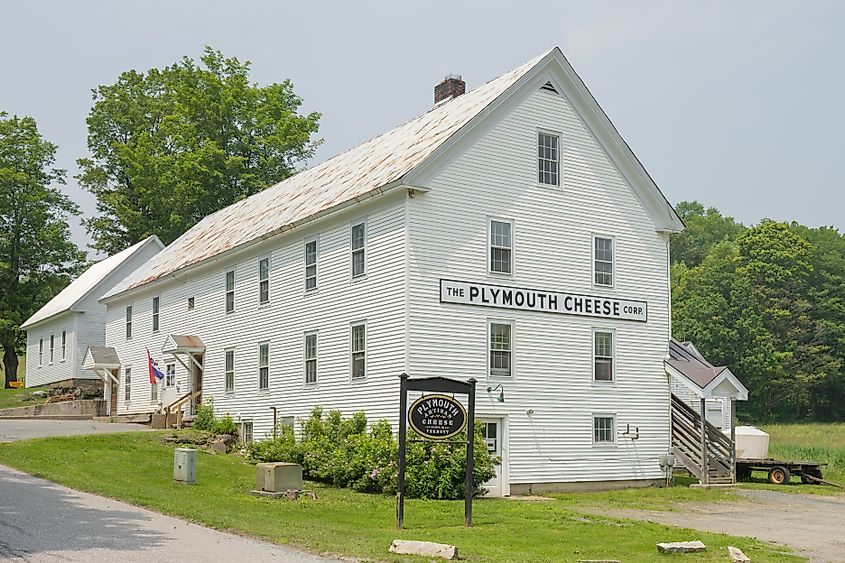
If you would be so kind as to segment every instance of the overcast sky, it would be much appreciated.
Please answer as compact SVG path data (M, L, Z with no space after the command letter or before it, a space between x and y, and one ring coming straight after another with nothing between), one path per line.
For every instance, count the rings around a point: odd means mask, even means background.
M303 111L320 111L322 146L310 164L316 164L424 111L432 105L432 87L448 73L461 73L470 89L558 45L671 202L696 199L750 224L764 217L845 228L845 109L845 1L574 1L552 3L487 1L341 2L152 1L134 2L3 1L0 7L0 111L36 117L43 135L58 145L58 165L69 170L68 192L88 216L94 214L94 199L75 183L76 159L87 155L85 118L91 106L91 88L114 82L121 71L165 66L185 55L198 58L205 44L252 63L252 79L262 85L290 78L304 102ZM81 244L89 243L83 229L74 225L74 239Z

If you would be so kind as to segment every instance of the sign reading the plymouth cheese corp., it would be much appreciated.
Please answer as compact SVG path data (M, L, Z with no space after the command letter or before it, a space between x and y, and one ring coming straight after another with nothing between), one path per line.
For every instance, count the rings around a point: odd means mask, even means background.
M466 411L460 402L451 397L443 395L428 395L422 397L414 402L408 412L408 419L412 428L423 437L438 440L448 439L455 436L465 428L467 417Z

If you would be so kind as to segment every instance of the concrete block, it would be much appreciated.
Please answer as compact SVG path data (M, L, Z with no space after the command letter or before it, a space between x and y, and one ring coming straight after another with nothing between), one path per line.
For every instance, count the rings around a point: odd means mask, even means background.
M728 551L730 556L733 563L750 563L750 559L738 548L732 546L728 546Z
M438 557L450 560L454 560L458 559L458 548L455 546L424 541L402 540L397 539L392 542L389 551L393 553L402 554L427 556L428 557Z
M702 542L697 540L695 541L674 542L664 543L658 543L657 548L660 553L689 553L704 552L706 549L706 545Z

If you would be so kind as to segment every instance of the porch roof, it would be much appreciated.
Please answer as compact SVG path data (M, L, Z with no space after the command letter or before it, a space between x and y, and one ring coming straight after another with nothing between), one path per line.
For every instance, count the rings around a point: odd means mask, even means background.
M114 347L98 346L89 346L86 351L82 365L83 369L96 371L97 370L107 370L118 369L121 365L120 360Z
M726 366L714 366L707 361L691 342L681 342L675 339L670 339L669 348L669 357L664 362L667 373L674 377L698 396L706 399L714 397L729 397L741 400L748 400L748 390Z
M170 334L162 347L162 353L169 354L174 354L185 353L187 354L205 352L205 346L202 340L197 335L176 335Z

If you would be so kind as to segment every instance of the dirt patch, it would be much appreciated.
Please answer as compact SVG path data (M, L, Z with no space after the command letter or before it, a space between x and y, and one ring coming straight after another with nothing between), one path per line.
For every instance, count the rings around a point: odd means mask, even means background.
M842 561L845 553L845 495L826 497L814 495L789 494L765 490L737 490L738 494L748 498L744 501L713 504L688 504L676 506L676 510L671 512L620 509L602 510L587 508L588 512L611 516L641 520L668 525L754 538L787 546L813 562L825 562Z

